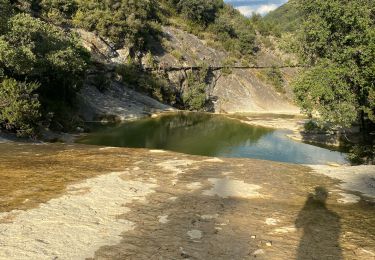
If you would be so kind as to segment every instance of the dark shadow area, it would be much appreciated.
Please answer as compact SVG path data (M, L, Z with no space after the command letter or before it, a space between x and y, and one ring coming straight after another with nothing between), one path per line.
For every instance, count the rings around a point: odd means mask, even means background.
M339 241L341 229L340 216L326 207L326 203L328 196L327 190L323 187L316 187L314 195L310 193L303 208L298 215L295 223L297 228L303 229L303 236L300 242L297 252L297 260L307 260L311 259L322 260L326 259L333 260L339 260L343 259L342 252Z
M330 129L330 126L323 126L323 128L319 128L314 121L309 121L304 125L305 129L304 131L300 131L302 138L302 142L329 149L338 151L346 154L346 159L353 165L363 165L361 164L371 165L375 165L375 126L371 122L366 124L365 128L355 124L350 128L346 129L336 130Z

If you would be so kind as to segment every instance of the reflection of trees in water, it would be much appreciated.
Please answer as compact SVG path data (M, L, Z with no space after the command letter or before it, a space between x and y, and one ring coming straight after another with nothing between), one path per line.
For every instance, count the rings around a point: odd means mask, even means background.
M213 155L217 154L224 148L230 146L235 146L247 142L253 143L257 141L264 135L272 132L272 130L256 127L252 127L237 121L228 119L224 117L198 113L181 113L177 115L164 116L157 119L152 119L142 120L126 124L116 128L108 129L88 137L87 142L95 144L132 147L160 148L195 154L206 155Z
M303 235L297 253L297 259L300 260L339 260L343 259L342 252L339 241L341 228L340 217L334 212L328 209L326 205L326 201L328 196L328 193L324 187L317 187L314 194L309 195L303 208L296 219L296 227L303 229Z

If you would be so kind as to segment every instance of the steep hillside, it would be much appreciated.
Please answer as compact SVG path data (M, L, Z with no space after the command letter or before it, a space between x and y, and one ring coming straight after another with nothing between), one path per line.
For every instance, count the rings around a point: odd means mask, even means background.
M207 89L208 95L214 97L214 112L272 112L295 113L299 110L291 104L291 101L286 94L278 93L272 83L267 81L267 69L232 69L228 72L221 70L213 72L212 78L209 88ZM196 37L181 30L166 26L165 30L168 40L168 49L172 50L156 57L164 64L174 65L193 66L203 62L213 66L223 65L231 57L224 51L219 51L207 46L205 42ZM270 53L264 52L260 52L256 58L255 63L270 67L282 63L280 59ZM181 72L169 72L169 78L177 87L182 88L186 87L181 79L184 75L185 71ZM285 79L285 93L291 93L286 80L294 76L296 70L292 69L286 69L282 71ZM182 63L170 53L179 52L183 59Z
M5 91L0 91L0 128L27 136L34 135L42 129L49 128L59 131L71 131L83 125L83 121L104 118L124 119L173 108L185 110L219 112L276 112L293 113L299 110L291 104L291 93L288 83L296 71L292 69L282 69L277 67L292 63L273 43L272 37L256 22L243 16L239 11L219 0L200 0L190 1L168 0L111 1L55 0L31 1L22 0L12 1L0 0L1 21L0 32L0 88Z
M86 120L92 120L100 118L112 118L125 119L131 117L137 117L171 108L149 98L145 96L146 93L135 86L119 79L116 68L129 59L129 50L125 49L114 50L104 41L93 34L81 30L79 31L85 47L91 51L93 57L97 63L106 65L96 66L97 70L92 72L87 78L85 86L81 91L79 95L83 101L80 106L81 115ZM205 96L207 100L204 107L206 111L226 113L243 112L297 113L299 109L291 103L291 91L287 82L296 74L296 69L289 68L281 69L283 78L285 81L282 87L282 93L279 93L268 77L269 68L261 69L228 69L211 70L206 76ZM189 67L204 66L210 66L217 67L225 65L230 58L229 54L224 51L220 51L210 47L196 36L173 27L163 27L163 45L155 43L151 49L155 71L151 74L157 77L162 76L167 82L168 87L174 99L170 104L180 108L184 94L189 91L189 74L195 74L199 72L188 69ZM271 52L262 51L256 57L255 64L266 66L279 65L283 62ZM108 81L99 84L107 84L103 91L98 91L98 80L96 76L103 72ZM140 61L144 69L149 68L149 55L144 55ZM168 67L181 68L169 72ZM132 88L141 92L131 90Z
M298 10L297 4L295 0L290 0L285 4L273 11L272 11L263 18L264 22L271 24L272 27L274 27L273 31L286 32L295 32L301 24L302 20L302 16Z

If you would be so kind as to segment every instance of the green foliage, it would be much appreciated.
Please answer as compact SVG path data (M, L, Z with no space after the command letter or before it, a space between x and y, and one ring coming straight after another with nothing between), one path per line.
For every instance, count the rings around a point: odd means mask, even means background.
M7 23L8 19L12 16L13 12L13 10L9 0L0 0L0 35L5 32L5 31L7 28Z
M351 164L355 165L368 164L375 164L375 145L371 144L367 143L369 144L359 144L352 146L348 154L348 158L351 163Z
M120 46L126 43L129 47L133 46L137 49L143 49L147 34L152 34L152 26L150 25L151 21L157 20L157 16L156 12L157 2L154 0L139 0L135 1L131 0L123 0L119 1L109 0L102 1L90 0L77 0L78 6L78 10L73 18L73 24L86 29L90 31L94 31L98 33L102 36L110 39L116 46Z
M315 121L311 120L310 120L304 124L304 130L307 132L312 132L319 128L317 123Z
M305 18L299 37L299 53L303 61L311 66L295 83L295 91L297 100L303 111L309 114L316 112L326 121L338 126L347 127L361 118L363 123L366 119L373 120L375 105L373 96L375 77L375 21L374 17L375 7L372 0L350 1L299 0L299 7Z
M182 53L181 52L177 50L173 50L171 53L171 55L175 57L178 61L182 62L184 61L184 57Z
M12 105L2 112L3 116L0 121L6 126L24 135L31 134L39 118L39 105L45 113L51 112L51 105L54 101L71 104L77 91L82 83L89 60L89 55L79 43L75 36L55 26L20 11L9 5L12 11L2 24L6 30L0 31L0 65L5 77L16 79L18 81L5 79L2 86L3 95L13 95ZM31 92L39 95L31 98ZM24 115L29 110L29 115Z
M220 11L216 20L210 25L209 29L214 36L214 40L222 43L224 49L228 51L233 53L237 53L241 56L251 55L255 53L257 48L256 41L256 36L254 27L250 20L242 15L235 9L231 6L225 5Z
M154 74L152 73L143 71L138 65L130 61L128 63L120 65L116 67L116 72L121 78L122 82L127 84L134 88L138 91L143 92L147 94L161 102L168 103L172 103L174 102L173 98L174 94L169 85L170 85L163 75Z
M201 69L197 71L193 71L188 74L187 81L187 88L184 92L182 97L186 109L195 111L199 111L203 109L206 103L207 99L206 90L207 86L208 66L207 64L203 64Z
M350 70L341 67L327 61L326 61L302 74L294 83L294 90L298 104L306 114L311 115L318 112L322 119L330 124L338 126L349 127L357 118L357 114L354 112L358 106L355 94L351 91L351 86L347 84L346 75L350 75Z
M187 1L185 0L168 0L169 3L176 7L177 12L187 19L191 21L196 22L199 24L206 26L214 21L219 10L224 5L223 0L191 0Z
M157 61L150 51L145 55L145 63L146 67L154 69L156 69L158 64L157 65Z
M181 0L163 0L170 4L167 8L175 11L170 13L171 16L178 14L176 25L181 27L185 30L207 40L209 44L213 45L217 48L221 48L229 52L238 57L252 55L258 50L255 29L251 21L230 5L224 4L222 0L191 0L187 1Z
M78 9L78 4L76 0L41 0L40 4L42 11L42 16L46 17L54 22L58 24L69 24L73 16L74 16Z
M302 22L303 17L297 4L298 0L289 0L288 2L275 10L267 14L262 20L263 25L266 31L276 36L280 36L284 33L292 33L297 31Z
M222 72L224 76L228 76L228 75L232 74L232 69L231 67L235 66L236 62L236 59L232 58L233 57L230 57L226 58L223 62L222 66L223 66Z
M10 76L18 78L22 78L40 82L41 84L41 94L60 98L62 96L67 100L77 91L83 79L89 57L87 53L78 43L73 35L65 33L60 29L30 16L26 14L17 14L8 21L9 30L0 37L0 65L4 67Z
M285 86L285 81L283 75L281 71L278 67L274 66L270 69L269 69L266 71L267 79L275 88L277 92L281 93L285 93L284 84Z
M14 79L6 78L0 83L0 121L3 126L9 130L16 130L19 136L28 136L35 133L36 124L40 118L40 104L37 96L34 92L39 88L39 84L35 83L18 82Z

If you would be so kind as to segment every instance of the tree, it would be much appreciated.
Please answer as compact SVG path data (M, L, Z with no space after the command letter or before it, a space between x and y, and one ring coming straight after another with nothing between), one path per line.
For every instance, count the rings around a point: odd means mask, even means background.
M12 16L13 12L11 5L9 0L0 0L0 35L5 32L5 31L7 27L7 23L8 19Z
M154 33L153 28L151 23L158 20L157 13L157 4L156 0L120 0L122 1L114 0L97 1L95 0L77 0L78 10L73 18L73 24L86 29L90 31L94 31L103 37L110 39L115 45L115 47L120 47L125 44L136 49L142 49L148 35Z
M207 79L209 71L209 68L207 64L202 64L202 68L198 71L195 72L193 71L188 74L187 81L187 88L184 92L182 96L183 101L186 108L192 110L199 111L203 109L206 103L207 99L206 89L208 84Z
M0 10L8 10L7 16L1 16L2 20L0 34L0 70L2 75L0 79L0 126L16 132L20 135L31 135L35 133L36 126L41 118L41 112L47 113L52 112L66 111L67 105L72 106L76 93L83 82L89 59L89 54L80 44L75 35L23 12L11 5L5 5L4 1L0 0Z
M8 22L8 30L2 35L0 35L0 66L4 68L8 76L18 79L36 81L41 83L40 92L41 96L69 101L82 83L89 59L89 55L78 42L74 35L64 32L62 29L46 23L27 14L20 13L10 18Z
M318 113L323 121L329 122L334 126L347 127L360 119L364 127L366 119L375 123L374 113L375 109L374 97L375 85L375 8L373 0L348 0L344 1L336 0L327 1L323 0L299 0L299 7L305 19L298 37L299 51L302 61L311 66L299 78L294 84L297 102L307 114Z
M59 24L67 23L71 22L69 20L71 19L76 12L78 8L78 4L76 0L41 0L40 4L42 11L42 16L47 17L55 22Z
M16 130L19 136L28 136L34 134L36 125L40 117L40 104L38 100L38 96L34 93L39 87L39 83L33 83L19 82L11 78L4 78L0 84L0 121L3 126L10 130Z
M196 22L206 26L210 23L214 21L216 18L217 13L219 9L223 8L224 4L222 0L188 0L190 1L182 0L170 0L169 2L177 7L178 12L182 14L186 18L194 22Z

